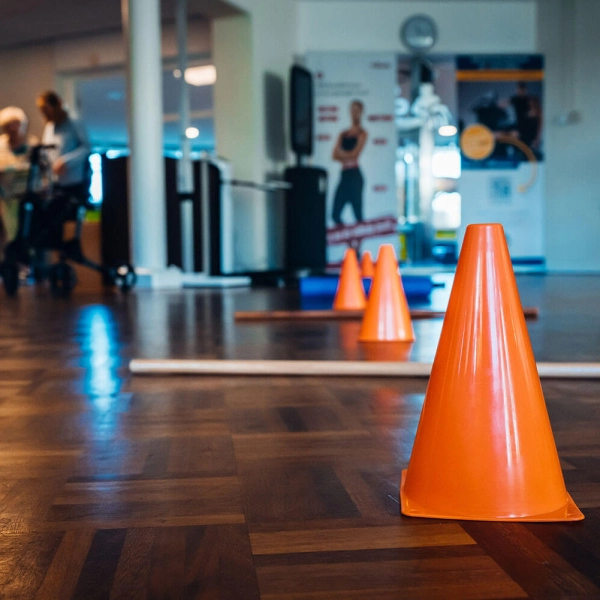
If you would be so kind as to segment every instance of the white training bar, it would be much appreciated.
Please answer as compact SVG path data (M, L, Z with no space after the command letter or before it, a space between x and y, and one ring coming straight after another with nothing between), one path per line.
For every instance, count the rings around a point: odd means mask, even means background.
M139 374L171 375L184 374L206 375L277 376L333 376L356 377L429 377L431 370L431 363L413 362L328 361L307 360L195 360L173 359L133 359L129 365L132 373ZM592 379L600 379L600 363L537 363L539 378Z

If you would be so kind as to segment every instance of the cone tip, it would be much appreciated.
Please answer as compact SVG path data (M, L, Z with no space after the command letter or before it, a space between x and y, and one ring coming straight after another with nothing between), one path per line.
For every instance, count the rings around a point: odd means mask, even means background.
M475 223L467 225L465 232L465 236L468 232L475 233L487 232L494 233L504 233L504 229L502 223Z

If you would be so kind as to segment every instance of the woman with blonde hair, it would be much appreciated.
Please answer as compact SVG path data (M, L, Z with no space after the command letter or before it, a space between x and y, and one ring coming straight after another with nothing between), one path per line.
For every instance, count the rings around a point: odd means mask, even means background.
M25 191L29 166L29 158L30 148L38 143L37 137L27 135L28 119L25 113L21 108L14 106L8 106L0 111L0 197L2 201L0 205L0 251L16 234L18 219L18 209L19 197Z

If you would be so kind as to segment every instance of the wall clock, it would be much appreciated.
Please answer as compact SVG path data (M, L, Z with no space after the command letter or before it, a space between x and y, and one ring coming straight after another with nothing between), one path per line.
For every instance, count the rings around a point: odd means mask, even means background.
M410 17L402 24L400 32L400 38L404 45L410 50L415 53L423 53L428 51L435 45L438 35L438 31L435 21L427 15L422 14L418 14Z

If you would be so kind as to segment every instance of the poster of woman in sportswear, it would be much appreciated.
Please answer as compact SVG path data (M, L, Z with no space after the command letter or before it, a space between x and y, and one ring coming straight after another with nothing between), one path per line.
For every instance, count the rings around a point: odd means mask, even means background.
M347 247L354 247L359 253L369 250L374 257L380 245L386 243L398 244L398 205L395 174L396 154L396 130L394 120L394 94L396 83L396 61L394 53L366 52L312 52L307 54L306 65L314 76L314 141L313 163L328 171L325 212L327 255L327 265L332 268L340 266Z
M346 205L350 205L357 223L363 221L363 198L364 178L359 165L359 158L363 150L368 137L366 130L362 126L361 122L364 109L364 104L359 100L353 100L350 105L351 127L339 133L332 155L332 159L341 163L340 179L335 192L331 217L336 226L340 226L344 224L341 218L342 213Z

